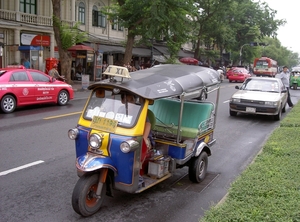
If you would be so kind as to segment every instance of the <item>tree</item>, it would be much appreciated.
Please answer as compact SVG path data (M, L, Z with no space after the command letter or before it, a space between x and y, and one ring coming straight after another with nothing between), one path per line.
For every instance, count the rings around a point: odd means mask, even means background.
M101 11L108 15L111 22L116 22L124 27L128 29L128 33L124 58L124 63L127 63L131 61L132 53L132 49L136 41L137 36L141 37L140 42L149 42L152 40L157 40L163 37L166 41L170 55L170 62L174 62L175 59L182 44L188 41L190 30L191 30L190 21L187 16L193 7L193 1L189 0L185 1L179 0L155 0L151 1L143 0L115 0L111 6L105 8Z
M72 83L71 76L71 65L72 59L71 54L68 50L70 47L78 43L84 42L87 38L87 37L86 33L79 30L79 23L76 23L73 27L68 24L61 21L61 0L52 0L53 14L53 29L56 42L59 52L59 58L61 66L61 74L65 75L66 78L68 83Z

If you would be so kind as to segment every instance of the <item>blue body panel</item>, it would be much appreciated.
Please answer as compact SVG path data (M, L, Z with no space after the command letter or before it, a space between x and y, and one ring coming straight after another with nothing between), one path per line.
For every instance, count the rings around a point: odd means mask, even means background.
M76 140L76 152L77 162L76 164L78 169L84 172L89 172L103 168L109 168L115 171L115 182L118 182L128 184L133 184L133 177L135 156L137 151L127 153L123 153L120 149L121 142L125 141L133 137L122 136L110 134L109 148L108 149L109 156L100 155L92 152L88 151L88 140L89 134L91 129L80 126L78 126L79 134Z
M76 140L75 139L76 154L76 158L78 158L78 157L86 154L88 150L88 141L90 129L89 128L81 127L83 126L78 126L79 134Z
M175 146L173 145L169 145L168 151L168 155L172 157L173 158L181 160L179 159L185 159L186 155L185 156L186 152L186 147ZM204 141L204 138L201 138L201 139L197 141L196 145L193 147L198 147L199 144Z

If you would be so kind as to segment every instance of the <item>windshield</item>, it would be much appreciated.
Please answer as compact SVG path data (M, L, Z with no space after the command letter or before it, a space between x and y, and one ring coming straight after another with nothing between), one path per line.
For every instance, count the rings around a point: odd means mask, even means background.
M267 68L268 66L268 62L264 60L259 60L258 62L257 60L256 67L259 68Z
M84 111L84 118L90 120L95 116L100 117L111 119L118 121L118 126L129 128L134 126L138 118L138 115L144 103L142 98L125 92L117 94L113 94L113 92L106 90L98 89L93 92L91 97Z
M251 79L247 79L244 83L241 88L241 90L257 91L272 92L279 92L279 85L277 81L267 80Z

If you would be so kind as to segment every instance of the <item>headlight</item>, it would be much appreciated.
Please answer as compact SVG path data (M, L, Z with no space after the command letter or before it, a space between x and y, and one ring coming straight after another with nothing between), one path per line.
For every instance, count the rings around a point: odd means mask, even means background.
M237 98L232 98L231 101L234 102L240 103L241 101L241 99Z
M89 145L90 145L92 149L96 149L100 148L102 144L102 140L100 136L97 134L94 134L90 135L89 141Z
M265 101L265 105L276 106L278 105L278 102L275 102Z
M71 140L75 140L77 137L79 133L79 130L76 128L72 129L69 129L68 134L68 136Z
M120 148L123 153L127 153L136 149L139 147L139 143L137 141L133 140L127 140L129 141L125 141L120 144Z

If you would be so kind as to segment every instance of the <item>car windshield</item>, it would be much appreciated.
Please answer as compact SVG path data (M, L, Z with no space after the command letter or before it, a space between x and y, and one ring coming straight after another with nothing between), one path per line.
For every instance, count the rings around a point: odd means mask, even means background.
M145 101L141 98L128 93L122 92L124 93L115 94L111 91L100 89L102 90L95 90L92 95L84 111L84 118L88 120L92 120L94 116L110 119L117 120L118 122L118 126L128 128L133 127L138 118L138 115Z
M279 92L279 85L277 81L266 80L258 79L247 79L243 84L241 88L241 90L255 91L272 92Z

